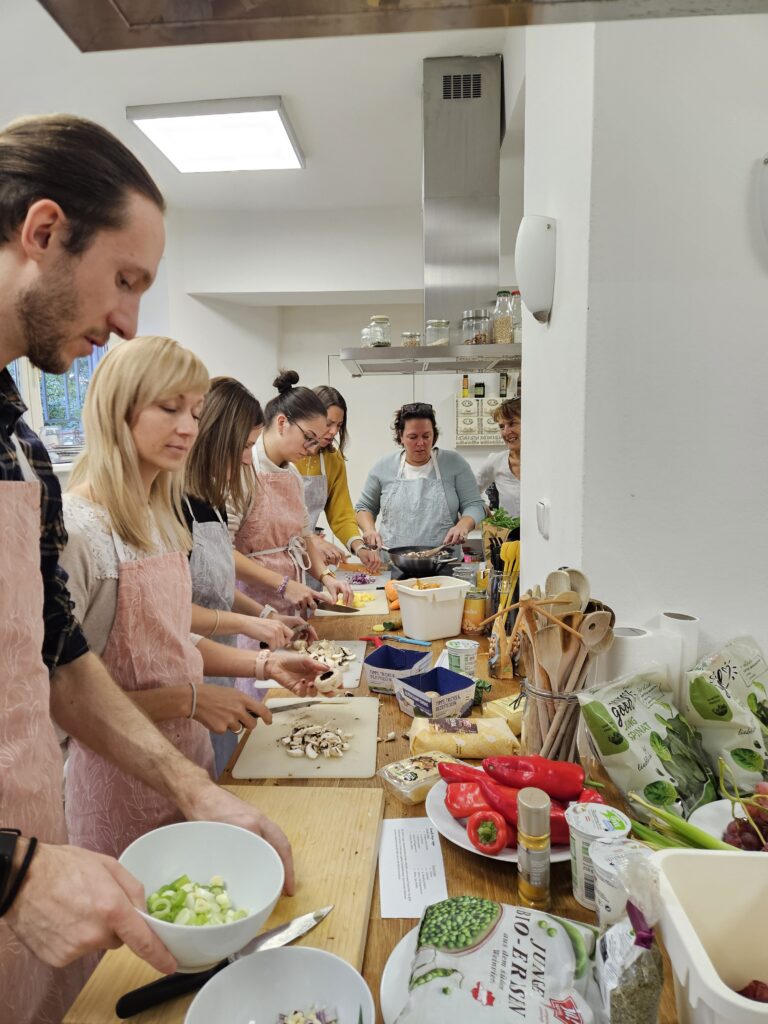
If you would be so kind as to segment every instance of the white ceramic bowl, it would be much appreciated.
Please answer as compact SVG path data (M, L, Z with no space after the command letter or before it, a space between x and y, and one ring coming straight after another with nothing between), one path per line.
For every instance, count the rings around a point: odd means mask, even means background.
M280 1014L295 1010L324 1009L337 1011L339 1024L375 1024L374 1004L369 988L360 974L344 960L326 951L307 947L286 947L256 953L237 961L217 974L197 994L186 1015L185 1024L253 1024L274 1024Z
M284 881L283 864L274 849L262 838L242 828L217 822L184 822L156 829L135 840L122 854L119 862L144 885L146 896L185 873L196 882L207 883L214 874L222 876L234 906L250 911L248 916L228 924L196 927L171 924L142 914L176 959L180 971L198 971L238 951L256 936L269 916L281 893Z

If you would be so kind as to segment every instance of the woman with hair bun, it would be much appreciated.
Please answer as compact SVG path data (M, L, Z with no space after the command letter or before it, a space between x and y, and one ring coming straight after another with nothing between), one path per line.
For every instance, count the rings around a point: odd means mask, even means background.
M334 602L340 594L348 601L352 593L349 587L337 581L316 548L303 494L303 481L292 461L319 450L326 427L326 409L320 398L310 389L297 386L299 378L295 371L283 369L273 383L279 393L266 404L265 427L253 448L253 470L255 478L250 505L243 515L228 506L227 511L236 550L247 557L249 565L238 565L238 584L253 600L290 614L298 608L309 610L315 609L317 594L305 583L308 570L321 582ZM246 638L240 638L241 646L253 646Z

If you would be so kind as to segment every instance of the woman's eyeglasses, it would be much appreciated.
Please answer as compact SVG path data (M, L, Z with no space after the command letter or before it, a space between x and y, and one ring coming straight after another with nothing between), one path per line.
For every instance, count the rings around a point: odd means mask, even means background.
M321 444L321 440L316 435L308 433L302 429L296 421L289 420L302 434L304 438L304 448L308 451L313 451L318 449Z

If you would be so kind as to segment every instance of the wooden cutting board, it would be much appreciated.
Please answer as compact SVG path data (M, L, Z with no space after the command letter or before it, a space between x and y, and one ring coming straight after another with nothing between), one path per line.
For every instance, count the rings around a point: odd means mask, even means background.
M305 779L372 778L376 769L379 699L372 697L352 697L324 700L303 710L299 709L275 715L270 726L260 723L249 735L232 770L232 776L237 779ZM349 751L341 758L290 758L280 740L296 725L325 724L352 734ZM267 701L270 707L296 703L296 698L288 697Z
M384 590L372 590L362 587L363 588L352 588L364 593L375 595L374 599L363 605L358 611L358 615L387 615L389 607ZM350 620L354 617L348 613L340 612L335 612L322 609L318 609L314 614L319 617L324 618L349 618Z
M376 868L384 795L381 789L364 789L232 786L225 788L257 807L280 824L292 842L298 889L293 897L281 897L265 928L275 926L332 903L334 908L327 918L294 944L321 948L340 956L360 971L362 967ZM63 1024L118 1024L114 1009L117 999L126 992L154 980L160 975L125 947L107 953L64 1019ZM185 996L131 1018L137 1024L181 1024L194 995Z

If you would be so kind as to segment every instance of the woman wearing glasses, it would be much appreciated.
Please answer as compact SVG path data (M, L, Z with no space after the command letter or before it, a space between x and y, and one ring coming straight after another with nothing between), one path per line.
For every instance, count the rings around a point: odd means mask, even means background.
M323 402L308 388L295 386L300 378L294 370L283 370L273 383L279 392L265 407L265 428L253 447L253 469L255 476L251 504L244 515L234 512L228 517L236 549L248 558L249 565L238 567L238 586L253 600L290 615L298 608L314 609L317 595L305 584L307 570L319 579L334 601L340 593L347 601L351 596L350 587L335 580L315 545L304 499L302 478L292 462L317 451L326 428L326 411ZM246 638L240 638L240 646L251 645Z
M513 517L520 517L520 455L521 403L519 398L505 400L493 413L493 417L499 426L501 437L505 444L507 450L489 455L477 473L477 482L480 490L484 491L494 485L498 494L498 505Z
M345 399L337 389L326 385L321 385L313 389L324 405L326 412L326 426L322 436L320 449L314 454L307 453L295 463L303 479L305 502L308 510L310 526L315 530L321 513L325 512L331 530L340 543L357 556L368 570L376 574L382 566L376 552L366 547L360 534L349 491L345 462L345 448L347 440L347 407ZM316 543L326 565L337 564L344 559L343 552L328 541L316 538Z
M401 450L380 458L370 471L356 508L358 520L366 544L374 548L412 546L460 545L477 522L484 518L484 508L472 470L466 460L455 451L435 447L439 434L432 405L413 402L396 411L393 427L394 438Z

